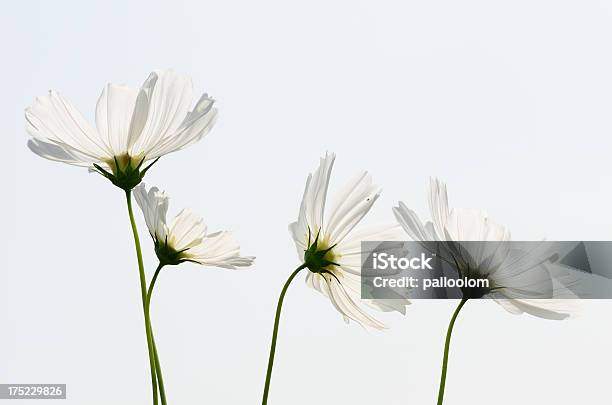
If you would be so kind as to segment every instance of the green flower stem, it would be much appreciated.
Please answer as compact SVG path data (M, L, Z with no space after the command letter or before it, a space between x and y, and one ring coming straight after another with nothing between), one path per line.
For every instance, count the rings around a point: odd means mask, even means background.
M266 405L268 397L271 379L271 377L274 359L280 318L283 301L287 290L290 284L300 271L307 266L303 264L296 269L295 269L286 282L282 290L278 301L275 318L273 333L270 351L263 396L262 405Z
M160 393L162 405L166 405L166 398L165 391L160 363L158 354L153 334L151 321L150 318L150 304L151 298L156 281L159 274L164 265L161 262L158 266L150 283L146 297L145 314L149 327L149 331L155 357L155 369L157 377Z
M146 298L147 294L146 281L139 237L135 221L132 207L131 190L125 190L128 211L134 239L137 257L143 308L145 320L145 327L147 338L147 343L152 384L153 398L154 405L158 405L158 400L157 381L155 365L155 350L146 309Z
M452 332L456 319L460 311L467 301L469 299L463 298L457 307L452 317L448 327L445 343L444 354L441 375L438 397L437 405L442 405L443 401L446 379L448 360L449 350Z

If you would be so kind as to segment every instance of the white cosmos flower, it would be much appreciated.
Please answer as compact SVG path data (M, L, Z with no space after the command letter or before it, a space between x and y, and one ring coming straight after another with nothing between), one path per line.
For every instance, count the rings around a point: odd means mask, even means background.
M371 176L366 172L358 174L338 195L335 203L327 217L324 212L327 198L327 192L332 168L335 158L335 154L326 154L320 161L319 167L308 177L297 221L289 225L289 229L296 245L299 258L304 261L309 270L306 279L307 285L327 296L346 321L351 319L363 325L378 329L386 328L383 324L363 310L360 302L367 304L379 310L388 311L395 310L405 314L405 307L409 302L402 300L360 300L361 285L360 281L361 265L361 241L369 241L398 240L400 228L396 226L381 226L353 233L354 228L368 212L379 196L380 190L372 181ZM311 261L307 256L307 249L311 252Z
M25 112L27 132L33 137L28 142L29 149L44 158L92 169L96 165L116 175L127 167L139 168L145 163L188 146L201 139L212 128L218 113L213 106L214 100L204 93L192 109L193 89L191 79L180 75L171 70L153 71L139 89L117 84L106 84L98 100L95 113L95 127L90 124L73 105L56 91L52 90L46 95L37 97L34 102Z
M155 244L155 250L161 263L172 265L187 261L198 263L202 265L232 269L251 266L255 258L251 256L240 256L240 246L229 231L220 231L213 233L209 233L203 219L187 209L181 210L169 226L166 220L168 208L168 196L157 188L153 187L147 192L145 184L142 183L134 189L134 196L144 215L145 221Z
M397 219L409 236L416 241L442 241L441 246L457 260L460 272L465 273L467 268L469 273L460 275L473 278L488 279L491 289L486 291L475 291L480 295L492 298L510 312L516 314L526 313L548 319L563 319L569 316L568 307L564 301L550 298L565 297L573 297L570 291L564 288L563 281L552 276L548 260L550 253L542 250L523 251L508 243L511 239L510 232L504 227L491 220L483 210L457 208L449 209L446 185L437 179L430 179L429 206L431 221L423 223L414 211L401 202L392 209Z

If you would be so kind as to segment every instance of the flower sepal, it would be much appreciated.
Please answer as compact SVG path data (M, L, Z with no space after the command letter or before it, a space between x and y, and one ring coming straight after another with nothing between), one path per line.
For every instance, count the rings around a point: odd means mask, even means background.
M168 245L167 240L161 241L154 237L155 241L155 252L157 256L161 266L172 265L178 265L182 263L188 261L192 261L183 254L187 249L185 249L178 251Z
M107 162L111 169L110 172L97 164L93 164L95 171L108 179L116 186L128 192L141 183L146 173L159 159L159 157L142 169L142 167L146 157L142 157L140 160L136 160L132 157L127 155L119 157L119 158L115 156L112 161Z
M329 269L333 266L339 266L339 264L334 261L335 259L332 250L335 246L334 245L327 247L319 242L319 231L314 241L310 244L310 232L309 230L308 247L304 252L304 266L314 273L329 274L336 277Z

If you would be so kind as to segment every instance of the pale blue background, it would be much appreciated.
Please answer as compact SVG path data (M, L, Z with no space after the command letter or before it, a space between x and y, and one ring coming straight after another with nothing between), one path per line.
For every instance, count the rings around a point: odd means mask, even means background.
M369 169L384 190L366 223L392 221L391 206L401 199L425 216L427 176L436 175L448 181L452 206L484 207L518 239L612 239L610 161L612 125L612 4L604 1L532 1L496 2L484 1L308 1L252 1L126 2L29 1L5 3L0 21L2 60L0 202L5 224L0 237L0 382L68 383L68 404L149 404L148 372L135 258L122 194L98 175L38 158L26 149L23 110L36 96L56 87L92 120L96 99L107 80L138 86L153 68L172 67L193 77L198 91L206 90L218 99L221 116L210 136L190 149L162 159L146 178L171 194L171 213L189 205L203 215L213 229L234 228L246 254L258 255L257 267L242 272L207 269L188 264L162 273L152 311L171 404L260 404L275 302L284 280L298 262L286 225L296 218L305 179L326 149L338 154L332 190L358 170ZM380 334L345 325L329 302L298 280L287 295L269 404L426 404L435 402L444 333L454 302L417 302L405 317L384 317L393 328ZM507 314L491 301L467 304L455 330L447 388L447 404L603 404L610 396L612 302L585 303L581 319L558 323ZM148 267L156 265L145 229L141 226Z

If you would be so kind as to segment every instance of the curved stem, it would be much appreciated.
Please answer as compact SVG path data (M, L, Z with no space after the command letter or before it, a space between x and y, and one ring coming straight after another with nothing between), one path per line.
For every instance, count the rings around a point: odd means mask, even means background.
M445 344L444 353L440 383L438 397L437 405L442 405L443 401L446 378L448 361L449 350L452 332L456 319L460 311L467 301L469 299L463 298L457 307L452 317L448 327Z
M281 312L284 297L289 286L292 281L299 272L306 267L303 263L290 275L283 288L280 295L277 306L274 325L271 345L268 364L263 396L262 405L266 405L268 397L275 353L278 330Z
M161 399L162 405L166 405L166 398L165 391L160 363L158 354L153 334L153 331L150 316L150 304L151 298L155 283L160 272L164 264L160 263L157 268L152 279L147 292L146 298L145 311L145 315L149 326L149 330L150 338L152 343L154 354L155 367L158 383Z
M151 374L153 397L153 401L154 405L158 405L157 380L155 366L155 351L147 315L146 312L146 298L147 292L146 285L146 281L139 237L134 217L132 206L131 191L127 189L125 192L126 196L128 211L134 239L137 257L143 308L145 315L145 326L149 359L149 363Z

